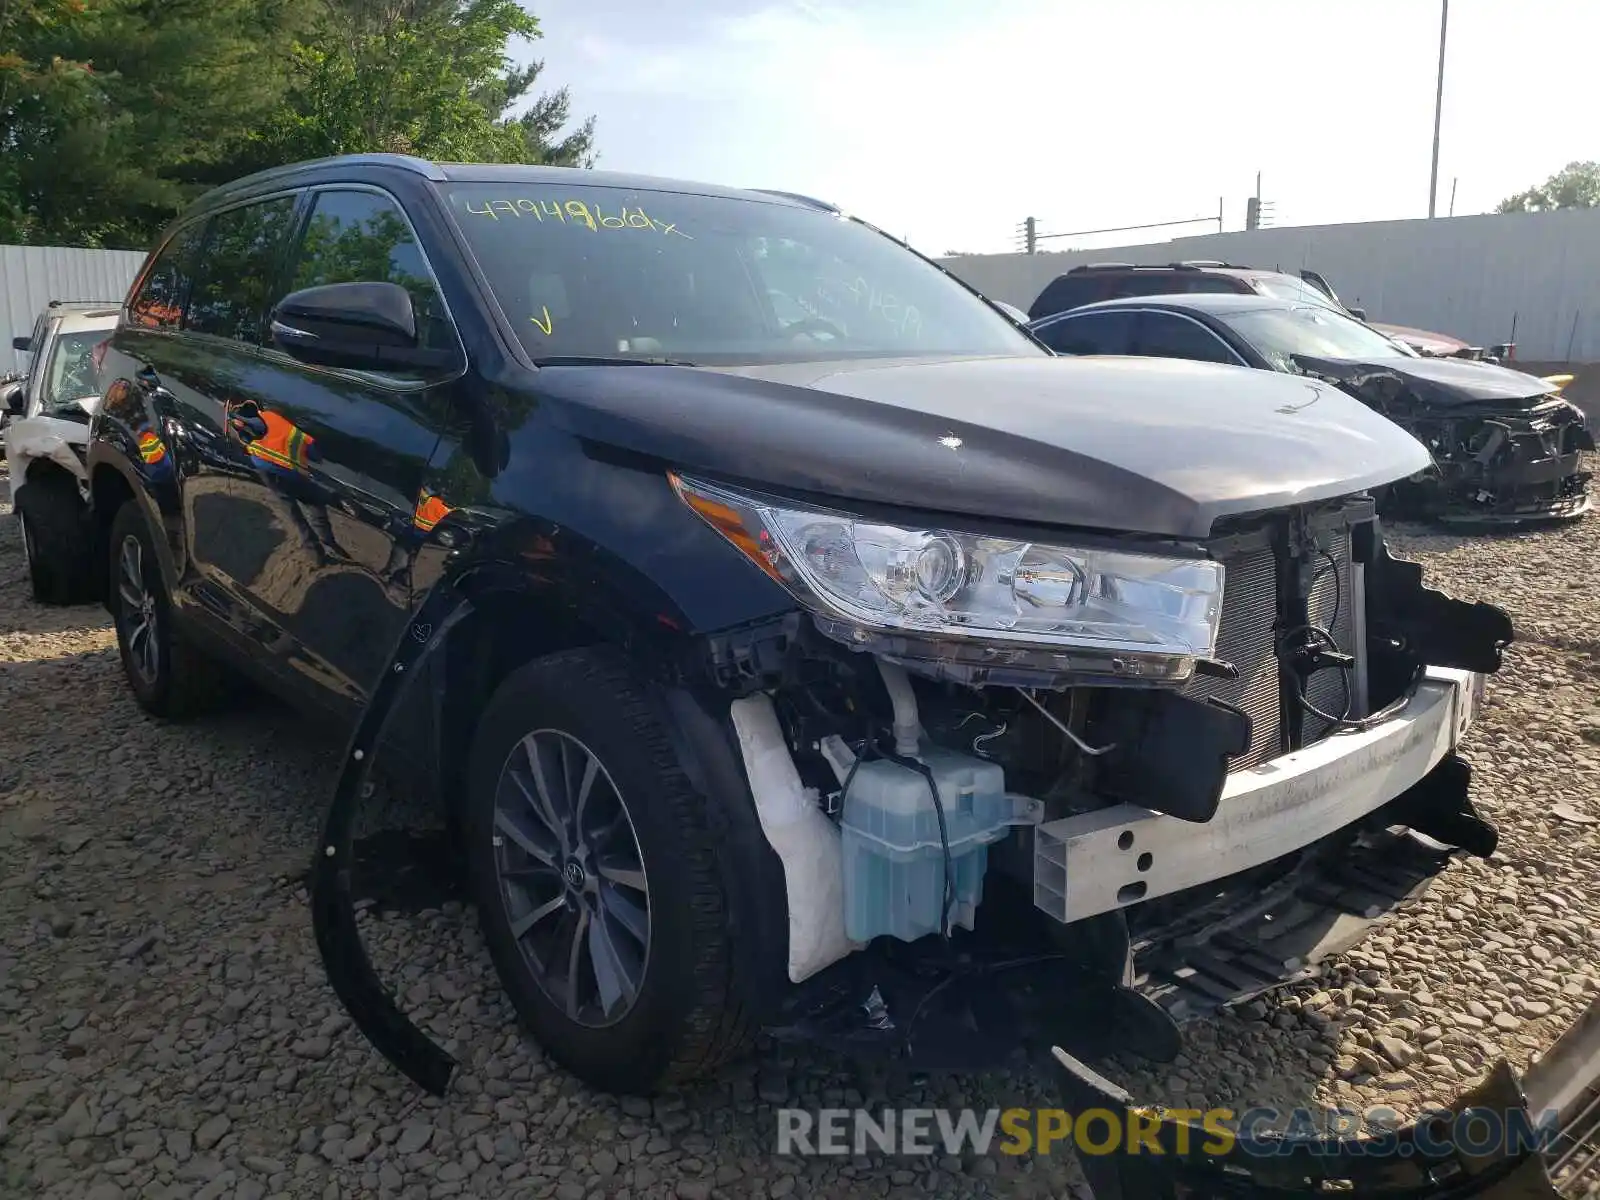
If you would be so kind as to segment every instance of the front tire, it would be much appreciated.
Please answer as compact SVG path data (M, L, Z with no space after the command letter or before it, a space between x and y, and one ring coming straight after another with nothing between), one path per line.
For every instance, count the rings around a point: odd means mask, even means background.
M729 918L704 798L689 784L663 728L619 654L605 649L582 649L542 658L510 674L480 717L469 761L465 825L468 866L488 949L521 1021L553 1059L592 1086L611 1092L641 1094L709 1072L744 1048L751 1034L736 997Z
M54 606L85 604L94 599L92 582L93 554L86 506L73 479L56 470L48 468L18 488L13 500L21 531L32 593L37 602Z
M225 682L221 666L186 642L173 624L171 605L147 521L135 501L126 502L114 518L109 539L108 597L125 675L140 707L160 718L182 720L216 709L221 703Z

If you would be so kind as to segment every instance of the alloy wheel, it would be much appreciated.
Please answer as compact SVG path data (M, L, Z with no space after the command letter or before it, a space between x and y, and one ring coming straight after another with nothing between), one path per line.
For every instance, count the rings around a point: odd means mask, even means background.
M617 1024L634 1008L648 967L651 929L649 891L638 838L624 800L603 763L582 741L562 731L544 728L526 735L513 747L501 769L494 796L494 856L499 894L512 935L541 990L570 1020L593 1029Z
M130 534L124 537L119 551L118 588L119 597L118 620L128 652L128 660L145 684L155 684L159 668L158 620L153 592L146 584L142 559L142 545L136 536Z

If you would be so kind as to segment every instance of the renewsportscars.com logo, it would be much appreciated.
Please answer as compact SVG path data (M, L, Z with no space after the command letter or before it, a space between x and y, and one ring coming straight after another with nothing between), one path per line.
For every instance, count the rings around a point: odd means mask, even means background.
M1400 1115L1389 1109L1278 1109L1262 1107L1236 1114L1232 1109L1090 1109L1075 1114L1059 1109L778 1109L776 1153L787 1155L926 1155L1049 1154L1064 1146L1087 1155L1168 1153L1159 1135L1165 1122L1173 1126L1171 1146L1178 1154L1228 1155L1235 1152L1265 1157L1296 1152L1296 1141L1349 1138L1340 1151L1378 1157L1444 1154L1454 1150L1476 1156L1541 1152L1557 1133L1557 1115L1553 1110L1536 1119L1524 1110L1428 1110L1420 1115L1408 1139L1399 1136Z

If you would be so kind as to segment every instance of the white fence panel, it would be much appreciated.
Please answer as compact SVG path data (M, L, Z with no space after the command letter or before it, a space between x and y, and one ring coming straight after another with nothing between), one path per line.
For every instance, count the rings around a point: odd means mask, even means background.
M120 305L146 257L143 252L72 248L0 246L0 333L5 339L0 345L0 373L12 367L26 367L26 357L11 350L12 338L29 334L40 311L52 300L106 300Z
M1551 213L1478 215L1453 218L1268 229L1180 238L1165 242L1059 253L956 256L940 262L988 295L1026 309L1049 281L1075 265L1092 262L1164 263L1187 260L1213 260L1296 272L1305 267L1321 272L1346 302L1364 308L1371 320L1448 334L1483 346L1515 339L1519 360L1600 362L1600 210L1571 210Z

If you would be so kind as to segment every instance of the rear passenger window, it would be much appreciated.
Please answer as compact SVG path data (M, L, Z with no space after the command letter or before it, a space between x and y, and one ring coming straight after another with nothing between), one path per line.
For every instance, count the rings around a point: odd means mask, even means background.
M1104 294L1104 279L1096 275L1062 275L1048 285L1035 300L1029 310L1029 320L1036 320L1109 297Z
M184 300L189 285L190 251L194 248L197 226L190 226L176 232L160 250L129 307L129 324L149 329L177 329L181 323Z
M1241 294L1248 290L1234 281L1232 277L1202 274L1190 278L1181 290L1187 293L1226 294Z
M196 267L184 328L253 345L262 345L262 329L271 293L275 290L281 251L294 209L294 197L285 196L221 212L211 219Z
M1090 313L1065 318L1036 332L1036 336L1057 353L1073 355L1127 355L1130 351L1134 313L1114 311Z
M411 294L420 345L425 349L452 350L458 345L442 300L404 214L391 198L374 192L331 190L318 192L296 261L291 290L347 282L390 282L405 288Z
M1238 365L1239 360L1218 336L1196 321L1183 317L1156 312L1145 312L1141 321L1137 353L1142 356L1178 358L1191 360Z
M1157 271L1132 274L1117 279L1112 286L1109 298L1142 297L1180 294L1190 290L1194 277L1169 271Z

